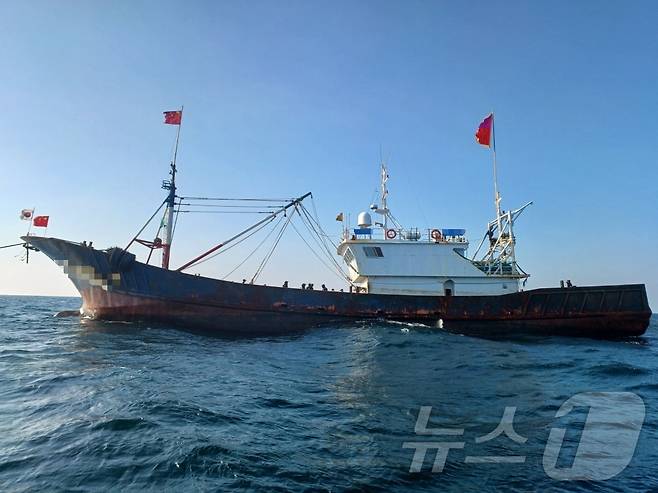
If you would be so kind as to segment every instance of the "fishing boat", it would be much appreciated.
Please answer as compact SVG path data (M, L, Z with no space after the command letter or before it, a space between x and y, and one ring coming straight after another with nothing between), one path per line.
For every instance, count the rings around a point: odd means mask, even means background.
M232 237L216 245L175 269L170 264L174 225L184 206L204 200L228 200L224 198L178 196L176 159L183 110L165 113L165 122L179 126L168 180L162 183L167 197L125 248L96 249L90 243L33 235L21 237L29 248L39 250L61 266L82 296L81 314L94 319L129 321L152 321L219 334L285 334L321 325L349 323L365 320L383 320L416 323L461 333L489 336L513 334L544 334L609 338L641 336L648 326L651 313L644 284L590 286L523 289L529 276L517 263L514 223L532 202L513 210L502 210L496 175L494 147L495 218L488 223L485 234L472 256L468 255L469 242L464 229L435 227L424 230L402 226L388 207L388 168L381 162L379 203L358 214L357 224L352 228L341 212L338 218L343 225L339 242L331 244L318 219L303 204L312 196L310 192L267 209L265 217ZM333 264L344 276L346 288L336 291L323 288L260 285L253 279L239 282L211 278L189 273L189 269L237 244L268 225L278 225L275 246L294 216L302 217ZM163 217L154 240L139 238L149 224L163 211ZM150 249L147 260L141 262L129 249L136 243ZM161 251L160 266L150 264L154 251ZM488 129L493 132L493 114Z

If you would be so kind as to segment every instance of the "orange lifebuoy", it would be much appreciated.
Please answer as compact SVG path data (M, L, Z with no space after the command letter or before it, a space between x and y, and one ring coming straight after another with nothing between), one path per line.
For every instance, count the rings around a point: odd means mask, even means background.
M431 232L431 238L435 240L435 241L439 241L442 239L442 235L440 231L437 229L433 229Z
M389 239L393 239L396 237L397 233L394 229L387 229L386 232L386 237Z

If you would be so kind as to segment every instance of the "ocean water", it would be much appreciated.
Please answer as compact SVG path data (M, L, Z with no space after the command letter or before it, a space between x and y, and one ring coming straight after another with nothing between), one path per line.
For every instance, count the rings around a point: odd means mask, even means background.
M0 297L0 491L395 491L658 491L658 320L655 316L645 337L624 342L544 337L491 340L463 336L407 324L367 323L316 329L290 337L240 339L211 337L160 326L103 322L52 317L58 311L79 308L78 298ZM600 446L596 454L577 446L588 435L586 419L593 409L608 410L608 422L592 440ZM450 446L444 467L432 471L438 448L428 449L423 462L412 466L414 455L426 443ZM565 430L552 473L546 441L559 428ZM561 418L555 415L565 400L584 394L592 407L578 406ZM555 470L587 470L586 479L559 478ZM490 438L500 424L512 424L505 434ZM479 462L472 457L494 457L494 462ZM612 467L612 478L600 479Z

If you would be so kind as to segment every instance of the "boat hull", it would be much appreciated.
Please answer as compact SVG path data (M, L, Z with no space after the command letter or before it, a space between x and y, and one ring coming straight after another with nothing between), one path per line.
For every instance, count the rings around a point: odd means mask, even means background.
M548 334L605 338L640 336L647 330L651 313L643 284L562 288L543 288L498 296L418 296L361 294L330 291L315 291L244 284L207 278L163 269L138 262L132 254L119 249L99 250L65 240L30 236L25 239L63 267L83 297L82 313L96 319L131 321L152 321L220 334L285 334L321 325L373 319L420 323L462 333L489 336L505 334Z

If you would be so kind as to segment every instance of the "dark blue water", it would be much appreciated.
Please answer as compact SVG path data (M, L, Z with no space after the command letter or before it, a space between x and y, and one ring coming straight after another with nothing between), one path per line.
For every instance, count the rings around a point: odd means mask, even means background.
M658 337L658 321L655 317L646 336L635 341L613 342L547 337L497 341L460 336L420 327L394 324L362 324L313 330L293 337L245 339L211 338L164 327L84 321L74 318L52 318L56 311L80 307L77 298L0 297L0 491L72 490L323 491L645 491L658 489ZM568 428L559 462L564 468L573 463L586 412L574 413L565 421L554 417L559 406L575 393L590 392L634 392L644 400L646 415L634 455L623 472L605 481L557 481L548 476L541 462L550 428L565 422ZM409 472L414 450L402 444L422 440L464 441L463 449L451 449L443 472L431 472L435 451L429 451L420 472ZM517 407L512 426L527 442L518 444L504 435L480 445L474 441L498 426L506 406ZM463 436L415 436L414 429L420 406L432 406L429 426L464 429ZM524 456L524 463L465 463L466 455Z

